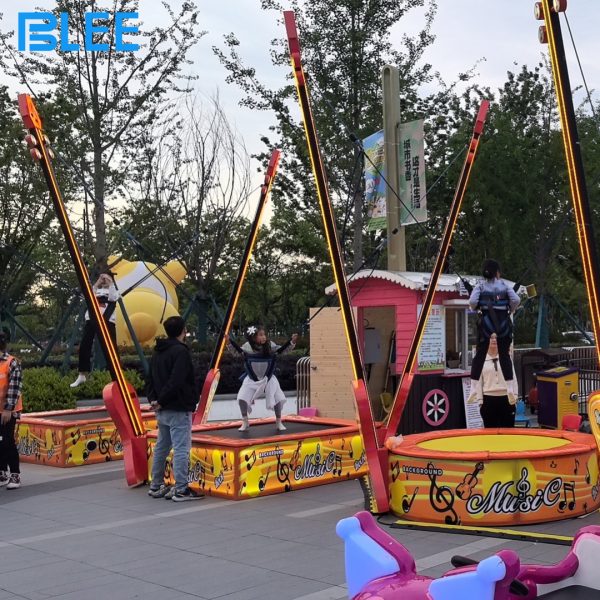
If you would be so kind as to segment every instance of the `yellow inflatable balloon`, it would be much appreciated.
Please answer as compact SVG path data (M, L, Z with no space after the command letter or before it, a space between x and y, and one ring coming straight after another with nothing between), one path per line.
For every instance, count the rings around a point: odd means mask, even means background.
M111 256L109 262L119 290L121 294L132 286L136 285L134 289L123 297L123 302L136 335L141 344L147 346L152 345L156 337L164 336L165 332L162 324L168 317L178 315L178 300L175 286L168 276L177 284L181 282L186 274L186 270L180 261L172 261L166 264L162 270L158 269L153 272L157 265L147 262L131 262L127 260ZM117 344L122 345L132 345L132 340L122 314L121 308L117 305ZM154 273L137 285L150 272Z

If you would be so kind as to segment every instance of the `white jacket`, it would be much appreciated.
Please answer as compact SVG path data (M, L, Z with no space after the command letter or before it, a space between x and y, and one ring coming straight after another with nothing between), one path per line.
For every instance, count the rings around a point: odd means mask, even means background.
M499 358L498 356L492 357L488 354L486 358L480 378L477 383L476 390L479 403L483 403L483 396L506 396L509 391L518 397L518 383L514 368L514 361L513 364L513 379L507 383L503 376Z

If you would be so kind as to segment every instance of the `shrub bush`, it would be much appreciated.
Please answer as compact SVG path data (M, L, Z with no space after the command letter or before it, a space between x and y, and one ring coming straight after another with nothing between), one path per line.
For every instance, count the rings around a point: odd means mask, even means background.
M87 381L77 388L70 388L70 383L78 376L75 371L64 376L58 371L51 367L34 367L23 369L23 396L24 412L40 412L75 408L77 400L102 398L102 391L105 385L112 380L109 371L95 371L89 375ZM124 373L127 380L133 385L139 396L144 394L145 382L137 370L129 370Z
M101 370L103 371L94 371L87 376L86 382L73 390L74 396L76 400L91 399L98 399L102 398L102 392L104 388L111 380L111 376L109 371ZM143 394L145 385L143 378L136 370L130 369L125 371L125 378L136 390L138 396ZM73 372L69 377L70 382L74 381L77 376L77 372Z
M76 408L76 399L73 391L69 386L70 378L63 376L53 368L47 367L23 369L23 398L24 412L37 412Z

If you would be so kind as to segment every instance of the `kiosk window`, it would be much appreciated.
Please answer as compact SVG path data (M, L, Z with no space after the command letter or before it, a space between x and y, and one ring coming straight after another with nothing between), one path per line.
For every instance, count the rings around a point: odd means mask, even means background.
M457 308L446 307L446 368L468 370L471 366L474 348L477 342L477 313L463 307Z

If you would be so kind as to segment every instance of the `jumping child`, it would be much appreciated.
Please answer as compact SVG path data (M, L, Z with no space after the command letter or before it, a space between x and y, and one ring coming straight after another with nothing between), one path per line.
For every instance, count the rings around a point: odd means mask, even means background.
M274 410L276 417L276 427L278 431L286 431L281 418L283 405L286 400L276 376L274 374L277 356L294 348L299 334L293 334L290 340L280 347L268 339L265 328L261 326L249 326L245 335L247 342L241 347L231 339L231 346L244 357L245 375L237 397L242 417L243 423L238 431L247 431L249 427L249 420L248 416L256 399L264 393L267 409Z
M498 356L502 374L507 385L507 394L510 404L516 404L516 397L512 390L513 367L510 355L510 348L512 341L512 326L511 313L515 311L521 301L515 291L500 278L500 266L498 262L492 259L487 259L483 264L483 280L476 285L469 298L469 304L472 310L477 310L481 313L478 325L478 341L471 368L471 389L470 402L476 398L476 391L488 351L491 335L496 334L498 350Z

